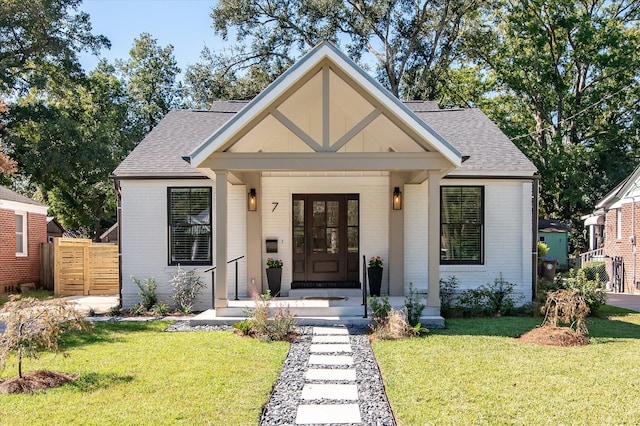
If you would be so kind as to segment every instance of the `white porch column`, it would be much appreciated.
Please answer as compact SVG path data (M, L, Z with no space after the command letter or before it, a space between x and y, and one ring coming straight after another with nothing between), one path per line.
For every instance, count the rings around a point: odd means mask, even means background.
M227 250L227 171L215 171L216 179L216 197L215 216L216 238L215 246L216 248L216 255L215 264L216 268L215 279L215 295L214 308L220 308L227 307L228 303L227 280L227 259L228 255Z
M440 184L442 175L430 171L428 181L428 231L427 235L428 239L428 284L427 307L440 307L439 287L440 271L439 273L440 259Z

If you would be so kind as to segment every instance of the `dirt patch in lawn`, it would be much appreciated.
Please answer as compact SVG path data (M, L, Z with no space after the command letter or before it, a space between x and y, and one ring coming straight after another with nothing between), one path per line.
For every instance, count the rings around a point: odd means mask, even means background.
M0 393L14 394L23 393L28 393L57 387L76 379L76 376L58 372L54 372L46 370L40 370L38 371L32 371L24 373L22 378L14 377L3 380L0 384Z
M562 327L540 326L524 334L519 338L522 342L542 345L559 346L565 347L568 346L581 346L589 344L589 339L585 336L579 334L572 329L567 327Z

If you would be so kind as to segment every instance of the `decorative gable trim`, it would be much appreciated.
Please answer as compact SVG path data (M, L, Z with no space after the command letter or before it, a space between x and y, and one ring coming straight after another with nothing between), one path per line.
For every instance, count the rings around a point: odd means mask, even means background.
M270 114L315 152L335 152L346 144L369 124L382 114L391 114L390 118L410 131L413 139L427 151L433 149L437 151L450 163L449 168L461 166L461 154L450 144L409 109L329 42L322 42L284 73L224 125L209 137L191 153L191 164L197 168L203 168L206 159L214 153L227 151L241 136ZM356 123L332 145L329 139L328 118L329 110L328 81L330 68L342 79L353 82L361 87L362 95L373 104L374 110ZM286 99L319 73L322 73L323 88L322 101L323 126L321 140L316 140L276 109L279 101Z

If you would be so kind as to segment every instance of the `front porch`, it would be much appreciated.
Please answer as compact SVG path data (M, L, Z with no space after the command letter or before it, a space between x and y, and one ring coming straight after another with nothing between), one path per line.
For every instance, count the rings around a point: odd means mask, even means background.
M361 256L381 256L385 259L383 293L403 298L411 281L427 296L426 305L439 314L440 244L440 188L443 177L462 164L462 155L414 113L372 79L332 45L324 43L312 51L248 104L190 154L190 165L214 182L214 248L213 264L217 264L213 306L221 314L231 312L230 271L225 262L234 256L246 255L246 296L266 290L264 268L267 258L276 257L283 261L283 295L291 297L292 283L321 281L350 283L362 281L364 267L360 262ZM308 300L294 299L295 309L311 309ZM404 207L395 201L395 194L404 194Z

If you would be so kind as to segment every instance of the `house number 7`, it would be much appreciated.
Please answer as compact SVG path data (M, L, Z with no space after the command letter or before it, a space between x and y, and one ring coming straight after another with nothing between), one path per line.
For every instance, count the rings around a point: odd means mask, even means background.
M272 210L273 213L275 210L278 206L279 202L272 202L272 206L273 204L274 206Z

